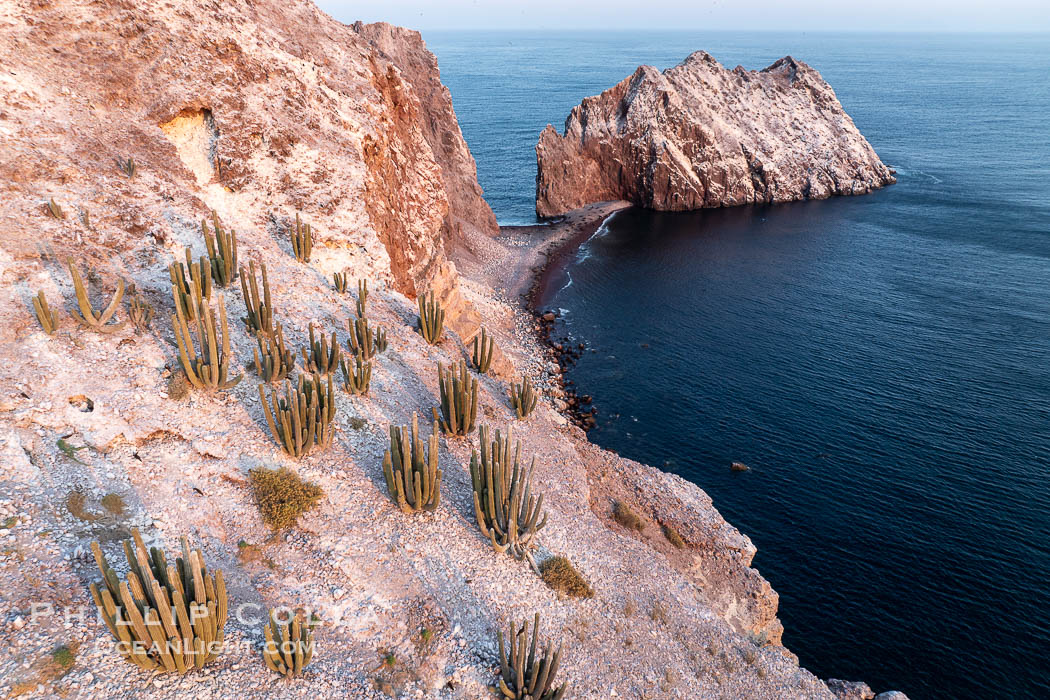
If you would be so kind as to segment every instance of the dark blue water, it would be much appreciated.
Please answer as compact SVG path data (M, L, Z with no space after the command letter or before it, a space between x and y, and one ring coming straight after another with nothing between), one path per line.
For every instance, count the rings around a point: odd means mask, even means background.
M899 171L899 184L866 197L682 214L623 211L582 248L552 303L565 311L563 332L598 351L585 356L569 376L597 400L600 422L591 439L620 453L679 473L710 492L721 512L758 544L756 565L780 593L786 643L817 675L864 679L878 689L899 688L915 698L1050 697L1044 654L1050 642L1050 125L1050 36L757 34L428 34L491 203L503 223L532 221L535 139L546 122L560 125L571 106L620 80L642 62L666 68L701 47L729 66L762 67L789 53L819 69L884 160ZM749 463L752 473L730 473L730 460Z

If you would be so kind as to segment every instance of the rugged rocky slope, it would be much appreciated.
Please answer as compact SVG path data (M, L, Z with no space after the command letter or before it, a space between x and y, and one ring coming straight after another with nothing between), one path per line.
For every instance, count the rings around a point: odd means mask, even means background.
M587 98L569 113L562 136L550 125L541 133L536 149L537 161L536 211L541 216L554 216L593 202L622 199L658 210L684 210L765 202L780 202L868 192L896 181L891 170L884 165L841 106L830 86L809 66L788 56L760 71L728 70L705 52L696 52L677 66L662 72L650 66L641 66L632 75L598 96Z
M428 414L437 401L436 362L457 362L480 318L497 338L508 367L556 393L556 365L530 335L530 320L483 281L460 280L445 254L446 238L492 229L434 63L415 34L391 28L341 25L301 0L8 1L0 8L0 366L0 639L0 693L72 697L483 697L495 677L495 628L541 610L546 634L566 642L562 670L576 697L834 697L780 645L775 593L750 565L756 549L723 519L702 491L678 478L596 449L545 400L528 421L513 421L504 377L481 377L479 418L497 427L514 423L526 454L535 454L550 519L536 556L566 555L596 589L591 600L564 599L545 586L526 565L494 552L474 526L468 463L478 438L442 439L443 504L436 513L411 518L394 508L385 493L381 465L389 424ZM239 236L240 262L266 262L276 313L294 350L303 346L310 321L344 340L355 299L331 289L333 271L371 280L369 317L389 330L390 349L376 360L370 397L337 394L336 436L330 449L297 461L283 455L269 436L251 367L230 391L179 396L167 266L189 248L204 253L198 222L211 210ZM170 552L182 533L200 541L208 565L224 570L232 604L225 653L202 672L153 677L120 660L91 604L86 585L98 576L87 545L99 539L113 562L132 525ZM261 666L258 609L237 612L243 604L306 606L325 618L314 663L303 678L288 684ZM67 256L83 270L97 307L123 278L157 309L151 331L98 334L75 325ZM263 523L245 479L249 468L287 466L325 490L323 503L287 532L271 532ZM414 293L437 287L456 322L441 346L427 346L414 330ZM253 341L240 321L246 309L235 284L224 292L236 373L251 362ZM316 241L310 264L295 262L286 236L296 212L313 225ZM61 320L51 337L36 325L30 299L42 289ZM611 519L613 498L627 502L649 523L642 532L627 531ZM660 532L661 523L675 526L687 544L674 549ZM57 660L56 645L69 646L75 657L71 667ZM116 163L130 156L139 167L132 179ZM65 215L54 219L45 204L53 198Z

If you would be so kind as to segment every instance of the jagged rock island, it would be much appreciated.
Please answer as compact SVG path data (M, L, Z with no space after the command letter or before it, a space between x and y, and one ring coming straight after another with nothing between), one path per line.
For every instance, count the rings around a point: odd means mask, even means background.
M833 692L782 646L777 594L752 566L752 542L722 518L700 487L598 448L557 410L559 366L532 332L534 318L495 287L529 248L502 244L436 64L418 33L385 25L341 25L304 0L143 0L127 2L9 0L0 14L0 399L0 620L0 695L95 698L483 698L501 677L496 633L541 613L541 638L563 648L556 681L569 683L566 698L834 698ZM482 532L470 463L481 447L481 425L520 441L524 461L536 456L532 493L541 492L545 526L509 543L510 525ZM266 611L283 606L319 614L311 663L263 655ZM412 425L418 415L421 490L392 495L389 474L405 463L391 446L391 427ZM124 658L113 643L117 629L134 639L224 641L222 648L168 657L148 647ZM494 275L463 276L449 258L470 240L474 257L501 266ZM483 327L496 346L491 359L475 362L473 341ZM456 368L478 392L457 391L439 365ZM522 417L519 382L535 386L535 406ZM201 626L188 627L182 613L191 602L207 613Z
M643 65L617 85L573 108L560 136L551 124L541 133L537 146L536 212L542 217L556 216L593 202L624 200L643 207L671 211L824 198L834 195L862 194L895 182L892 170L885 166L843 109L833 91L816 70L788 56L759 71L723 68L711 55L699 50L675 67L662 71Z

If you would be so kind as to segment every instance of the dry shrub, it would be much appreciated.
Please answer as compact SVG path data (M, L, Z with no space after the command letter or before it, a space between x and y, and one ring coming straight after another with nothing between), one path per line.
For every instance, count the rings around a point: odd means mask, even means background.
M276 470L262 468L250 470L249 476L253 493L264 522L275 530L282 530L294 526L300 515L314 507L324 495L321 487L301 479L297 474L286 467Z
M676 529L671 524L663 524L662 527L665 538L677 549L683 549L686 547L686 543Z
M594 594L593 590L587 582L569 560L561 555L546 560L540 566L541 579L553 590L564 593L572 597L583 598L591 598Z
M613 518L620 524L627 528L640 532L644 529L645 524L641 517L637 514L624 502L618 500L613 503Z

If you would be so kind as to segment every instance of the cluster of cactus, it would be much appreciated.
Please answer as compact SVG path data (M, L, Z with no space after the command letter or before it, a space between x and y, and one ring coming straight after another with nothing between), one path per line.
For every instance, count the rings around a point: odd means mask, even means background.
M390 496L396 505L405 513L423 510L430 512L436 510L440 504L440 490L442 471L438 466L438 427L435 420L430 440L426 445L419 436L417 415L413 413L410 428L390 425L390 449L386 451L383 461L383 471Z
M133 284L130 291L128 310L128 317L138 334L148 330L154 315L154 309L135 289Z
M487 374L491 366L494 350L494 339L488 336L486 329L482 327L479 334L474 337L473 344L472 361L475 368L482 374Z
M333 283L337 292L343 294L347 291L349 277L349 273L343 272L333 273Z
M335 330L332 332L330 343L322 333L319 338L315 337L314 326L310 322L309 327L309 342L308 347L302 349L304 365L308 371L324 376L336 370L340 363L341 353Z
M240 278L243 298L245 303L247 315L243 319L249 332L256 335L262 333L273 336L273 311L266 267L265 263L261 264L262 283L263 293L260 297L256 274L254 261L250 261L247 273L242 266L240 270Z
M450 435L464 436L472 432L475 426L478 401L478 381L469 374L465 362L461 361L458 374L455 368L446 369L442 363L438 363L438 379L440 398L440 418L437 408L432 409L435 421L439 420L443 430Z
M356 304L356 313L359 318L364 318L366 314L366 308L368 293L367 280L359 279L358 282L358 292Z
M335 407L331 374L327 380L327 390L319 375L314 374L309 380L300 374L297 388L289 380L286 384L285 398L281 399L276 389L272 390L269 400L266 395L264 383L259 385L259 392L268 426L274 438L288 455L299 458L318 448L325 449L330 445L334 431Z
M538 655L540 614L536 613L533 624L531 644L528 621L516 627L513 622L505 641L502 630L497 630L497 638L501 676L499 690L504 698L511 700L561 700L565 695L567 683L554 687L562 647L554 651L551 644L543 644L542 654Z
M357 354L352 365L348 357L344 356L340 361L340 366L344 381L344 389L354 395L367 395L369 390L372 372L371 362L364 360L361 354Z
M443 329L444 319L444 310L436 299L433 291L428 295L424 294L418 298L419 316L419 330L425 341L432 346L440 341Z
M256 335L257 348L253 348L253 358L257 374L264 382L283 381L294 368L295 364L295 357L293 352L285 346L282 327L279 322L275 322L275 331L273 335L262 333Z
M223 228L216 213L213 209L212 214L213 230L209 229L207 222L202 219L201 226L206 245L211 277L218 286L225 287L231 283L237 276L238 271L237 260L237 244L236 233L232 230L228 232Z
M130 179L133 179L137 173L137 165L133 157L130 156L126 159L117 159L118 166L123 173Z
M312 250L312 231L310 225L302 222L298 213L296 213L295 224L295 228L290 233L291 243L294 256L298 262L309 263Z
M178 347L180 363L190 384L199 389L218 389L223 390L233 387L241 380L241 375L228 379L229 362L231 354L225 304L220 294L217 299L219 322L217 326L214 312L209 304L194 293L198 306L193 320L187 317L180 304L176 303L176 313L171 317ZM198 354L194 344L194 336L201 348Z
M65 214L60 205L59 205L52 196L46 204L46 209L51 217L57 219L65 219Z
M363 317L348 320L349 335L347 345L351 355L360 355L365 361L369 361L376 354L384 352L387 348L387 338L385 329L378 325L374 331L370 327L369 321Z
M512 386L510 393L510 400L518 418L523 419L527 418L535 408L537 401L537 395L531 383L531 380L526 376L520 384L516 383Z
M36 316L42 328L48 335L52 335L58 327L58 318L50 308L43 291L41 289L36 297L33 298L33 305Z
M187 247L185 251L185 264L175 260L169 267L169 273L175 305L180 308L188 319L193 320L202 300L210 300L212 295L212 279L208 272L209 266L208 259L204 255L197 261L193 261L191 250Z
M109 304L100 312L96 312L91 305L86 288L79 272L70 257L67 262L74 284L75 292L79 307L79 314L75 309L72 316L82 325L98 332L109 333L116 331L123 327L125 322L108 325L119 306L124 294L125 286L123 279L119 279L117 289Z
M264 635L263 658L268 668L288 678L298 676L311 661L314 650L313 630L321 621L315 616L304 622L297 613L288 612L287 621L279 621L275 611L270 611L268 615L269 622L263 628Z
M530 551L532 538L547 524L546 513L541 521L543 494L536 496L532 493L531 480L535 462L534 457L526 469L520 465L521 444L519 440L511 454L511 431L503 438L498 429L491 443L487 427L482 425L479 429L480 455L477 449L472 452L470 465L475 513L480 530L498 552L510 552L517 560L525 559L538 571Z
M91 547L104 581L90 584L92 596L107 627L118 642L117 649L125 659L143 669L182 673L194 667L200 668L218 656L222 647L227 611L227 594L221 570L210 574L206 568L200 550L190 550L186 538L182 538L182 557L177 558L175 565L167 564L163 551L157 548L147 550L137 529L133 529L134 548L125 540L124 548L130 570L125 581L120 581L96 541Z

